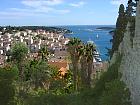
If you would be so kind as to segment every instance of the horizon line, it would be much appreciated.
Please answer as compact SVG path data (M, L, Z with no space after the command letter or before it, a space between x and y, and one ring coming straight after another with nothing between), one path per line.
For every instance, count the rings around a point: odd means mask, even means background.
M73 24L74 25L70 24L72 25L67 24L69 25L0 25L0 27L8 27L6 26L16 27L29 26L43 26L47 27L58 26L110 26L108 25L113 26L115 26L115 24L108 24L102 25L104 24L96 24L98 25L94 24L96 25L91 24L93 25L89 24L85 25L86 24L81 25L83 24L79 25Z

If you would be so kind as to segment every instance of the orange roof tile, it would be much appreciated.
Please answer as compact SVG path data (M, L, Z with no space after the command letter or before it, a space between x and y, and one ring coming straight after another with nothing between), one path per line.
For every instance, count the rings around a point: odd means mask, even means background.
M67 73L67 69L63 67L59 70L59 71L62 76L63 76Z
M49 64L58 68L59 69L61 69L63 66L63 68L67 68L67 62L48 62Z

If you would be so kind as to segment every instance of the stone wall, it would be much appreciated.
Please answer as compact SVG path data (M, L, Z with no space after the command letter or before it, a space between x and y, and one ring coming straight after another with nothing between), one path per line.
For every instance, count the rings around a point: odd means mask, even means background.
M119 51L122 55L123 54L122 62L121 63L120 70L122 73L122 79L126 84L130 90L131 91L131 95L132 103L134 105L140 105L140 3L139 1L137 8L136 18L135 35L133 41L133 47L131 46L130 35L130 31L129 29L130 23L128 23L127 27L126 31L127 30L125 34L124 35L123 41L122 42L119 47Z

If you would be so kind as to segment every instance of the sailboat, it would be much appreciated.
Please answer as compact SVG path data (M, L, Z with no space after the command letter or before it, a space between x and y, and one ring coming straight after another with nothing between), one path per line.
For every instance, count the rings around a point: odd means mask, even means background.
M97 40L99 37L98 33L96 36Z

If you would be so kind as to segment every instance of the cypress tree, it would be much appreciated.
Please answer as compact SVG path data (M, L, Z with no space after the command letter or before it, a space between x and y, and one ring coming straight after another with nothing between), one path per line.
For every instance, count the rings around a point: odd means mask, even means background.
M112 42L113 46L112 44L111 58L116 50L117 51L120 44L122 42L125 30L127 21L126 22L126 18L124 6L122 3L119 8L119 13L116 24L116 28L114 33Z

